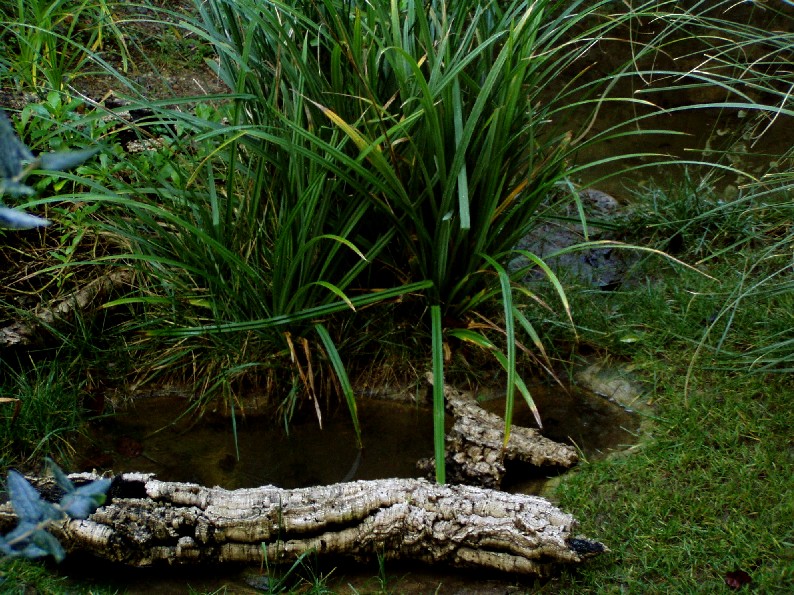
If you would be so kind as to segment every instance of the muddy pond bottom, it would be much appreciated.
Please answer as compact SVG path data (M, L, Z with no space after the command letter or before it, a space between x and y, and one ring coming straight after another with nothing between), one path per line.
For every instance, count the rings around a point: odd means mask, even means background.
M419 477L415 461L433 454L432 414L429 407L390 401L360 399L358 407L364 449L357 450L352 423L346 411L342 410L325 420L321 429L316 419L290 425L289 429L261 417L238 418L234 428L230 419L191 418L188 414L175 421L187 406L187 401L180 397L136 399L127 409L93 423L89 441L77 456L78 470L111 471L115 474L132 471L155 473L159 480L195 483L232 489L273 485L288 489L348 481L397 477ZM639 417L600 397L571 386L565 389L537 382L530 389L540 411L546 437L574 445L589 458L598 458L636 443L640 421ZM508 469L505 490L539 494L545 478L555 470ZM497 414L504 411L504 398L492 390L477 396L483 408ZM528 405L518 398L514 413L514 423L520 426L535 427Z

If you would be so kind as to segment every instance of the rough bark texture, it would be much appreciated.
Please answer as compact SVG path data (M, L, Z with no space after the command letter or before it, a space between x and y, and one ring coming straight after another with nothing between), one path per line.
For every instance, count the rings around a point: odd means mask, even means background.
M482 409L470 393L460 391L444 385L445 406L454 418L454 424L446 439L446 471L449 482L496 488L500 486L505 473L505 461L517 461L540 467L556 467L569 468L578 462L578 455L572 447L546 438L534 429L516 426L512 427L508 443L504 447L504 419ZM426 459L417 463L420 469L430 471L434 469L434 459ZM432 375L428 375L428 379L432 385Z
M183 564L241 562L260 563L266 554L270 563L290 562L311 549L319 555L340 555L362 560L382 554L391 559L404 559L546 576L555 564L574 564L606 549L600 543L574 537L575 520L541 497L509 494L470 486L440 486L421 479L392 479L354 482L292 490L269 486L234 491L158 481L152 475L131 473L115 477L110 491L111 500L85 521L66 521L52 531L69 551L89 552L101 558L130 565ZM89 474L72 475L76 483L92 479ZM5 504L5 515L8 522L11 509Z
M132 277L131 271L117 271L93 280L80 289L70 294L64 298L45 307L38 308L34 313L30 321L18 321L0 329L0 348L38 346L44 343L45 334L42 330L42 325L51 325L56 324L58 320L70 320L78 310L85 316L94 309L91 305L104 299L119 287L129 284Z

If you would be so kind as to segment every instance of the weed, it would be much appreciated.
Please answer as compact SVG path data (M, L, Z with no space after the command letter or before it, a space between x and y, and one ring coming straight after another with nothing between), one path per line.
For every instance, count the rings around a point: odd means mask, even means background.
M14 370L4 361L2 390L3 394L18 400L19 406L7 406L0 409L0 425L3 429L2 453L5 458L13 453L17 457L31 458L53 453L60 460L68 460L71 454L70 440L73 434L81 428L83 421L82 408L80 404L80 384L68 378L73 372L73 366L56 359L52 362L32 364L28 370Z
M106 49L110 38L126 70L129 58L124 39L124 35L115 22L112 5L105 0L19 0L5 4L0 10L0 29L6 34L4 47L7 72L21 86L37 90L65 91L69 85L72 77L86 74L86 66L99 57L99 53Z

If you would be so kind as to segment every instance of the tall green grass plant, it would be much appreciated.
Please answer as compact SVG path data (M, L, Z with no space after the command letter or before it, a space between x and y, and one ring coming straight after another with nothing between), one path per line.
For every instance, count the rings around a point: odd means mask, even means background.
M0 6L0 29L4 54L0 60L0 64L19 86L28 90L66 91L73 77L88 74L87 66L101 53L110 51L119 58L122 68L126 71L130 59L125 40L125 35L116 22L114 3L103 0L12 0Z
M533 298L531 291L510 281L525 276L525 269L508 275L502 267L552 199L579 201L568 179L587 168L575 162L578 149L643 131L639 125L653 107L651 102L612 95L616 82L639 76L638 66L652 58L660 43L642 46L613 72L592 74L588 53L602 38L623 36L633 21L662 15L658 1L613 15L610 2L466 2L460 1L367 3L218 0L197 5L201 19L183 26L217 48L216 72L231 90L219 112L193 114L156 105L157 118L188 134L174 141L167 179L150 180L135 192L136 200L116 200L135 215L110 227L125 238L149 280L139 305L152 313L139 328L172 342L162 366L181 362L195 368L197 351L213 344L224 352L225 369L274 371L288 355L295 366L288 394L316 393L306 372L319 357L330 363L344 386L342 361L344 337L323 332L317 322L329 315L355 311L379 301L420 293L419 307L438 307L448 327L467 327L474 313L503 305L504 337L488 338L474 325L469 333L447 328L446 337L471 341L494 351L507 372L508 404L516 387L532 402L516 373L517 329L539 345L539 334L514 300L514 292ZM640 106L646 111L592 135L588 125L604 106ZM567 312L563 286L538 257L526 254L529 263L547 275ZM599 163L617 162L621 156L609 156Z
M132 327L142 337L168 343L153 368L182 369L203 378L203 387L232 395L235 382L261 373L270 388L281 369L293 370L282 394L291 395L283 410L293 411L297 395L308 393L321 416L312 376L325 365L334 371L355 420L355 402L343 365L347 336L326 325L329 315L339 316L399 297L439 309L445 327L435 349L452 340L468 341L493 352L507 373L508 404L516 387L532 403L515 370L521 332L543 353L540 335L522 309L523 298L536 299L529 288L512 283L527 271L506 272L502 265L515 255L514 247L554 200L579 201L569 177L585 173L588 163L576 163L577 151L631 134L658 132L641 128L654 109L652 102L615 93L623 82L649 75L641 71L675 31L713 22L655 1L615 14L609 2L472 3L459 1L426 3L260 2L217 0L196 5L201 19L182 23L190 33L212 44L218 53L216 72L231 90L212 109L189 98L144 104L153 114L135 126L160 135L160 145L146 158L129 158L114 197L100 191L88 198L120 209L102 228L129 248L128 254L102 260L140 267L141 293L116 302L142 311ZM592 73L588 53L606 39L630 42L633 24L668 15L668 26L610 72ZM623 105L637 111L601 132L590 132L599 112ZM524 254L529 265L544 272L570 318L565 292L552 271L536 255ZM504 332L489 337L472 315L500 311ZM720 70L716 67L698 82L713 84ZM602 158L597 164L618 163L619 155Z

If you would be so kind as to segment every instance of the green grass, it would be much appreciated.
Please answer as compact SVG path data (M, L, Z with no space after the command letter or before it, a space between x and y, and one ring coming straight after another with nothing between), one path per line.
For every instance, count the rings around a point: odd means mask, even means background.
M16 595L31 592L46 594L53 594L62 593L69 588L66 578L54 575L51 570L38 563L22 559L0 560L0 593L7 595Z
M564 509L576 511L583 532L603 540L613 552L573 573L566 573L561 580L564 592L639 593L730 592L723 584L726 573L739 569L750 573L753 592L784 593L794 586L793 536L791 522L794 515L791 481L794 470L789 429L794 420L790 405L791 379L704 372L698 375L698 386L687 407L682 407L686 358L672 357L648 360L646 356L633 360L654 377L654 426L646 442L626 456L609 461L585 463L566 476L557 492Z
M550 101L540 95L563 68L577 73L580 54L592 35L605 35L636 15L590 22L596 8L584 2L480 3L453 1L350 5L343 2L268 4L219 0L198 6L200 19L185 22L184 29L213 45L218 54L217 73L231 91L218 111L197 108L194 112L143 102L155 110L154 121L184 132L182 136L166 133L166 144L174 150L166 168L147 176L142 163L117 190L118 196L94 199L117 209L103 229L131 246L118 260L137 267L142 291L123 300L146 312L130 329L152 340L146 351L164 354L149 369L191 370L195 378L216 378L201 385L203 394L224 393L231 408L238 381L249 375L265 375L270 385L284 388L274 398L286 412L318 402L308 370L332 369L344 387L345 334L323 333L324 316L355 313L361 307L392 299L414 299L420 312L438 306L445 317L468 322L476 312L504 303L505 335L494 352L508 370L508 402L520 381L515 372L517 331L539 342L531 322L511 309L513 286L501 266L520 237L535 225L542 202L567 177L575 149L574 131L565 115L574 92L577 108L594 111L613 80L609 76L566 89ZM586 142L591 145L630 132L631 117L618 128ZM355 426L355 406L348 390L346 397ZM632 61L620 66L621 76L630 76ZM567 191L560 199L575 201L578 195ZM565 309L564 291L555 285Z
M631 239L647 245L666 245L675 233L683 237L680 256L691 263L698 259L709 278L654 256L637 265L624 286L613 292L569 289L580 340L613 356L628 359L645 383L652 406L650 433L628 454L612 460L582 463L563 479L557 493L563 507L576 512L584 533L602 538L613 552L554 583L559 592L637 593L730 592L724 583L726 573L739 569L751 575L753 592L788 593L794 585L794 534L791 523L794 513L791 480L794 470L790 430L794 417L790 404L794 386L789 371L792 354L789 338L794 324L794 294L790 289L793 240L789 225L794 209L787 180L776 192L752 192L732 203L705 204L715 191L706 185L697 188L699 196L687 196L680 185L639 195L633 209L646 225L628 228L645 230ZM768 357L766 370L751 355L760 352Z
M41 91L43 95L48 91L66 91L75 76L84 76L92 72L90 64L101 53L106 55L112 50L125 70L129 64L129 56L122 32L114 18L115 4L102 0L19 0L5 3L0 10L0 30L3 34L6 53L0 60L0 70L12 75L17 85L28 90Z
M56 358L52 362L23 363L21 369L13 369L5 362L0 372L1 394L17 400L0 404L0 428L2 435L0 454L4 466L15 461L41 460L45 456L52 456L60 460L68 460L72 453L71 443L76 432L81 429L84 422L83 408L81 402L81 389L77 367Z

